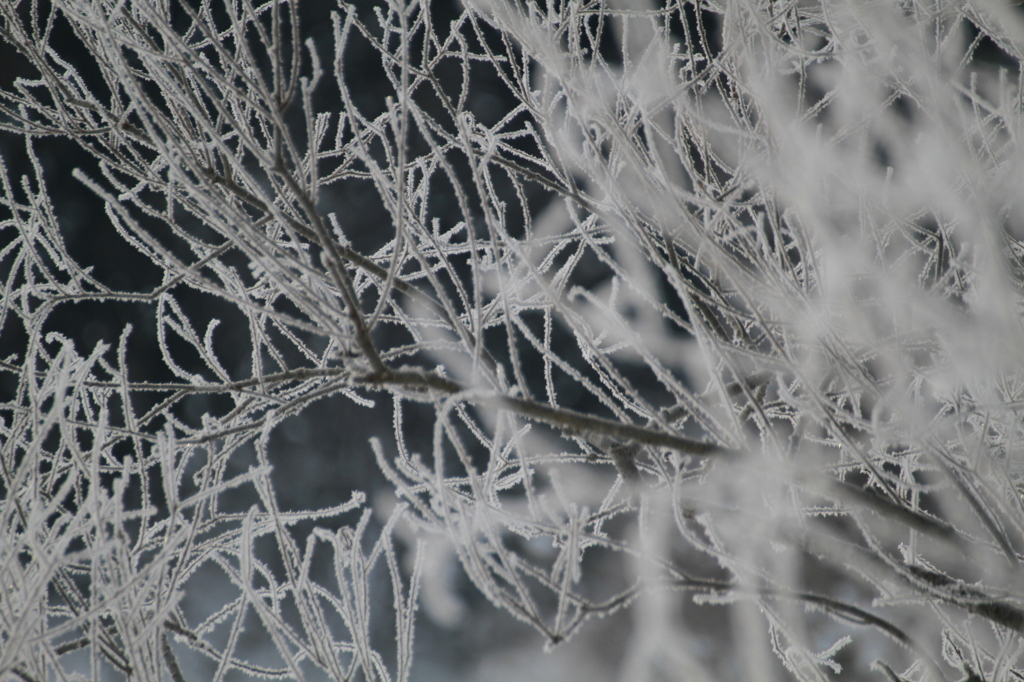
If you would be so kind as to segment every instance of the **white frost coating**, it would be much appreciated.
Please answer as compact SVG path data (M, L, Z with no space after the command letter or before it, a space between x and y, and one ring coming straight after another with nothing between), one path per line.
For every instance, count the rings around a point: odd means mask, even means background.
M1 83L0 133L28 149L23 170L0 158L0 373L0 677L23 680L236 678L415 680L414 625L418 611L454 631L479 617L466 585L538 634L545 647L591 652L576 671L602 670L623 680L684 679L1011 679L1024 676L1024 451L1024 298L1023 14L1007 2L736 0L728 3L471 0L444 21L429 0L379 2L363 14L344 6L332 15L325 45L300 34L297 2L54 0L31 11L0 1L0 41L30 75ZM282 511L269 452L278 426L323 399L360 405L382 429L369 444L344 432L336 455L346 463L374 459L386 482L374 521L363 492L322 510ZM98 263L78 263L63 241L61 194L44 184L40 148L49 136L83 147L95 163L73 173L106 207L89 229L110 228L160 275L149 289L112 289ZM76 305L145 307L149 328L96 342L71 313ZM330 204L348 194L373 207L372 239L356 232L365 216ZM604 619L628 625L611 646L588 643ZM305 453L295 444L286 459L299 472Z

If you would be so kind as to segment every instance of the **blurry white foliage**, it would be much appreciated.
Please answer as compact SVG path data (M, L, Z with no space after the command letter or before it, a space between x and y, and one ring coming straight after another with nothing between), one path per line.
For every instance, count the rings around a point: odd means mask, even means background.
M602 616L633 607L621 679L827 679L837 673L900 680L1024 678L1024 433L1022 75L1024 15L1001 0L643 2L639 0L470 0L452 24L436 23L428 0L381 2L363 17L344 5L333 14L332 47L304 41L296 3L279 0L0 0L0 40L35 71L0 93L3 134L23 137L34 169L21 179L2 172L0 333L25 342L0 368L7 376L0 406L0 677L30 682L75 678L181 679L203 659L214 678L408 680L422 565L427 613L450 626L466 612L444 573L452 554L481 594L556 646ZM291 514L278 509L267 442L279 422L332 395L389 412L395 432L352 449L373 454L395 492L388 523L372 538L363 494L336 508ZM113 291L68 254L34 150L47 135L71 138L95 157L96 169L75 175L101 198L118 233L165 274L155 291ZM70 304L128 300L153 307L159 351L174 382L129 376L129 327L113 347L82 348L51 329ZM320 212L325 193L348 185L376 195L390 222L377 252L358 252L349 219ZM197 319L182 302L189 290L220 298L250 338L243 368L218 358L216 320ZM377 51L393 92L371 118L354 100L346 60L356 49ZM374 570L392 583L395 645L380 643L369 595ZM209 615L192 613L181 600L216 577L227 587ZM497 115L473 110L482 82L513 104ZM345 513L350 526L299 536L291 529ZM430 437L408 433L409 410L434 413ZM692 624L725 608L730 626L710 633ZM269 647L240 647L243 630L257 629ZM391 539L397 528L414 552L401 562ZM323 552L331 575L325 584L310 567ZM981 47L1002 56L1003 68L977 58ZM243 473L235 462L252 451L259 465ZM441 194L458 208L443 214L430 200Z

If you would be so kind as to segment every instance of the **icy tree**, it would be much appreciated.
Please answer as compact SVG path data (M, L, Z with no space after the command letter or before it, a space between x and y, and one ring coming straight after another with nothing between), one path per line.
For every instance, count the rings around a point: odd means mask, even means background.
M392 541L397 526L447 542L478 592L554 646L621 608L636 611L621 679L828 679L837 674L893 680L1024 679L1024 455L1019 411L1024 410L1024 225L1021 221L1024 18L1001 0L643 2L639 0L468 0L451 22L425 0L334 10L330 46L305 39L298 3L281 0L0 0L0 39L29 71L0 93L0 127L26 144L32 172L2 175L0 333L7 341L0 398L0 674L4 679L186 679L201 658L216 680L246 678L404 680L413 674L413 633L422 551ZM345 448L375 457L397 501L378 535L363 494L346 505L300 513L280 510L267 447L281 422L326 399L355 401L385 414L394 431ZM158 288L120 291L69 255L36 151L52 135L72 139L96 160L74 176L102 199L116 231L164 274ZM114 343L85 347L55 329L72 305L130 302L150 307L163 375L136 375L128 326ZM372 250L346 214L324 210L326 197L345 188L375 198L383 219ZM368 105L353 88L352 54L375 53L393 95ZM713 633L714 666L693 642L702 612L726 613L729 627ZM220 585L211 613L191 612L181 600L211 584ZM204 317L182 301L197 294L218 299L232 317ZM218 346L218 322L245 332L246 348ZM371 604L372 574L390 580L389 610ZM261 631L268 648L240 647L242 631Z

